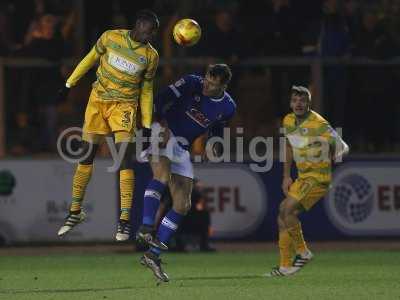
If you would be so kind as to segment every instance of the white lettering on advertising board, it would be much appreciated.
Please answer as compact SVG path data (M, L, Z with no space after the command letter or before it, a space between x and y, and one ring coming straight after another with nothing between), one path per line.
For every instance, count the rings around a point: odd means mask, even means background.
M4 160L0 166L0 185L5 186L0 193L0 236L11 242L52 241L59 241L57 234L58 229L63 223L68 210L71 199L71 187L75 166L60 160ZM87 219L63 239L69 241L112 241L116 230L117 214L117 190L115 173L107 172L106 168L113 163L107 160L97 160L95 166L91 181L88 186L83 207L88 214Z

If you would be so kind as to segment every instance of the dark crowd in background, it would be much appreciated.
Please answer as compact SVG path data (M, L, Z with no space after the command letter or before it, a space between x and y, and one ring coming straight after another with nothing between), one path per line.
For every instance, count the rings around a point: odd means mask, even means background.
M96 41L103 31L115 28L131 29L136 11L145 8L153 9L160 17L161 27L154 44L164 62L159 68L156 87L163 87L187 72L201 73L208 62L225 62L232 66L234 77L229 91L237 101L238 112L231 127L243 126L245 141L254 136L276 136L279 132L280 121L288 109L288 92L292 84L314 85L309 66L268 65L263 64L248 66L242 64L251 59L283 57L316 57L361 60L377 63L373 65L355 64L332 64L323 66L323 113L335 127L342 127L343 136L349 143L354 153L385 153L400 150L400 121L395 117L400 111L395 88L400 79L400 0L309 0L209 1L161 0L135 1L111 0L107 2L88 1L0 0L0 56L7 58L37 58L47 60L48 65L22 67L9 64L5 68L5 82L7 154L11 156L37 155L55 153L57 135L66 127L81 126L85 107L94 73L89 73L71 93L65 102L57 102L56 92L76 64ZM171 39L171 30L176 21L184 17L193 18L200 23L203 33L200 43L191 48L178 47ZM202 58L203 67L168 63L169 58Z

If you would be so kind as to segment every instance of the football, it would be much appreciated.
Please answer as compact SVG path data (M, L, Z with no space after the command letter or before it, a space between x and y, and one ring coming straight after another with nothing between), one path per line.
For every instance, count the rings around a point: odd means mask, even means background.
M200 26L195 20L191 19L180 19L175 25L173 29L173 37L177 44L187 47L195 45L199 40L201 36L201 28Z

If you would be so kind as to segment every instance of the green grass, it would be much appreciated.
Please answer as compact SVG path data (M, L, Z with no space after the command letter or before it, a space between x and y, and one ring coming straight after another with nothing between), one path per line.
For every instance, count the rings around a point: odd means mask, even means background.
M150 271L138 264L139 254L81 255L25 256L0 256L0 299L27 299L31 300L62 299L180 299L219 299L324 299L400 299L400 253L385 251L337 251L317 253L314 261L295 276L284 278L265 278L260 276L275 265L277 258L275 253L268 252L264 253L256 252L204 254L165 254L165 268L171 277L171 282L157 286Z

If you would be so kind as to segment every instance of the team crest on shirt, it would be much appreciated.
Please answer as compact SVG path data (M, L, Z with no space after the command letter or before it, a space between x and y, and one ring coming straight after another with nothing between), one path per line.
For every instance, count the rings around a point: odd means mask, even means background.
M308 128L301 128L300 132L301 132L302 135L304 135L308 134L309 130L308 132Z
M146 62L146 58L144 56L140 56L138 59L140 63L145 64Z
M217 120L221 120L222 118L222 114L218 114L216 117Z
M194 98L196 102L200 102L201 98L199 95L195 95Z

